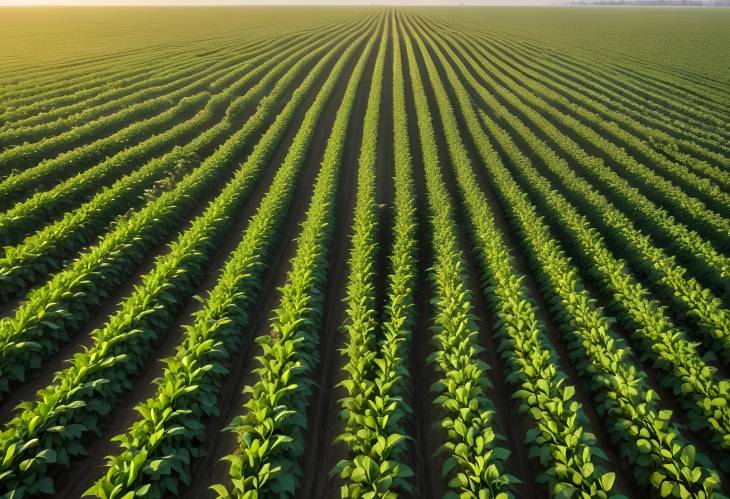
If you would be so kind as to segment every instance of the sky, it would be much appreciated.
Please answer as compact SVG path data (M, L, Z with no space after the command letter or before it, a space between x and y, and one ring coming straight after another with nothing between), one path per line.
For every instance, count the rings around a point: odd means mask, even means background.
M461 4L468 5L544 5L555 4L559 0L0 0L0 6L54 5L308 5L312 4L325 5L369 5L373 4L384 5L457 5Z

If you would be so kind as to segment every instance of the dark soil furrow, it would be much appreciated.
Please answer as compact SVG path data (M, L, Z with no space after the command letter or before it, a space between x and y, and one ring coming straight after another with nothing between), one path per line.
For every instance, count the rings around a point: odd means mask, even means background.
M280 242L270 262L257 303L252 312L247 338L253 339L268 332L272 311L278 306L280 296L277 291L286 281L291 259L295 255L298 235L307 210L335 117L357 58L353 57L337 84L327 104L308 152L298 180L300 184L284 224ZM192 469L193 485L180 491L182 496L192 498L205 497L207 488L216 483L225 483L228 479L228 464L220 459L236 450L236 435L223 429L242 411L246 398L242 388L255 384L255 374L252 370L255 364L255 357L261 353L258 345L249 340L240 355L227 366L229 372L219 398L220 415L212 419L208 425L205 446L210 453L198 461ZM292 136L297 132L297 126L290 129ZM280 162L286 150L280 150L281 155Z
M491 372L485 373L492 385L487 393L494 406L498 431L506 438L505 446L511 450L507 465L507 470L521 482L515 489L520 497L540 497L548 493L534 479L540 471L534 461L529 460L526 445L524 445L525 435L530 426L528 418L519 413L519 402L511 397L512 390L505 381L505 364L498 354L497 344L492 335L497 318L490 312L483 293L479 277L481 275L467 231L468 224L461 210L454 210L457 233L467 276L465 287L471 294L471 302L479 330L479 343L483 349L479 357L491 367ZM452 202L456 203L459 197L448 154L448 147L433 89L429 83L425 87L433 122L443 176ZM422 76L427 83L427 71L420 50L415 50L417 61Z
M344 320L345 308L344 299L346 294L349 247L357 184L357 169L365 111L377 50L373 50L367 60L363 79L360 83L354 105L344 146L335 207L336 217L329 257L327 286L319 347L319 369L311 397L308 418L309 429L304 444L304 454L302 458L303 476L296 496L313 499L336 496L339 489L339 477L328 473L339 461L347 456L346 446L333 442L343 428L338 416L340 398L345 396L344 390L336 386L344 362L338 351L344 340L340 328ZM374 36L379 38L383 29L382 25Z
M138 417L134 407L155 393L157 386L153 380L162 375L165 366L160 360L174 355L176 348L184 333L183 328L191 322L192 314L201 308L201 302L190 295L178 316L178 320L170 329L157 349L156 361L149 360L146 370L138 376L134 383L134 389L128 392L116 405L122 409L113 413L106 423L103 437L95 440L87 449L91 452L82 462L74 465L72 470L80 469L78 482L66 490L59 488L59 497L76 497L93 483L103 471L104 456L118 452L119 448L110 438L125 431ZM239 243L251 217L255 212L268 188L279 166L283 160L305 114L315 97L317 90L326 76L326 70L318 82L296 112L284 138L274 157L263 171L262 175L248 200L237 217L232 228L228 230L224 243L213 255L208 265L206 275L196 291L196 296L205 297L216 284L221 270L231 253ZM202 212L208 202L197 205L193 218ZM306 185L307 174L302 177L302 184ZM222 400L219 406L224 407Z
M427 269L433 264L433 256L427 216L428 211L422 153L416 119L415 101L407 98L406 102L410 151L411 150L417 209L416 214L418 226L417 235L417 254L419 269L416 278L414 302L415 318L411 342L411 355L409 364L411 375L411 407L413 411L407 428L412 440L409 446L409 465L414 471L415 498L434 499L444 496L446 489L441 473L444 460L439 451L437 435L438 427L438 416L433 405L433 396L429 388L437 381L435 370L427 361L428 356L433 352L431 324L432 324L431 287L428 281ZM400 43L402 58L402 70L406 95L412 86L410 77L409 64L406 54L405 43L401 36Z

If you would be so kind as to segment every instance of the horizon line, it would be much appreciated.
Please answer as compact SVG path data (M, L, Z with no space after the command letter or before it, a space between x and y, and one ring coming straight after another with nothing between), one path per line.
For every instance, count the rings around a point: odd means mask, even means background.
M364 0L352 2L347 2L343 0L329 1L325 0L302 3L285 3L261 1L255 2L249 2L245 0L235 0L229 1L221 0L210 2L203 0L155 0L148 2L141 0L95 1L91 3L80 0L71 0L58 2L53 0L21 1L11 0L7 2L0 1L0 8L75 7L97 8L102 7L227 7L410 7L510 7L518 8L529 7L619 7L672 8L703 7L727 7L727 4L698 4L664 3L648 4L640 0L626 0L622 3L611 3L610 1L592 0L581 2L577 0L519 0L515 2L508 0L489 0L477 3L467 3L457 0L450 2L448 0L435 2L426 0L411 2L404 0L397 3L384 0Z
M569 5L570 0L479 0L475 2L466 2L462 0L362 0L351 1L339 0L316 0L308 1L286 0L282 2L267 0L155 0L148 1L142 0L93 0L89 1L79 0L37 0L33 1L13 0L0 0L0 7L149 7L310 7L328 6L333 7L367 7L371 6L392 7L426 6L437 7L485 7L490 6L513 7L540 6L562 6Z

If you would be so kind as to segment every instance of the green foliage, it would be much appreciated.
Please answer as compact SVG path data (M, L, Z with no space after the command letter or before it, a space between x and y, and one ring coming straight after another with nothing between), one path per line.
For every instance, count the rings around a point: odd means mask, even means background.
M549 489L556 497L607 497L613 483L613 476L594 463L596 457L604 457L591 435L585 431L588 424L579 402L574 399L575 388L565 385L565 375L556 368L557 360L535 317L535 307L522 283L522 276L517 275L510 264L511 258L485 198L470 167L468 155L462 144L455 115L439 77L434 62L427 51L419 30L415 27L414 34L425 63L440 112L449 152L464 207L472 227L472 237L478 250L483 273L485 294L499 320L496 324L496 331L500 339L500 350L511 369L506 380L519 384L519 389L513 395L523 401L519 409L530 416L535 427L526 434L526 443L531 447L530 455L537 457L545 471L538 479L549 484ZM452 68L444 58L438 46L430 45L458 94L461 89Z
M230 67L228 71L216 71L217 78L209 82L205 88L213 95L202 110L189 120L125 149L49 190L37 193L0 216L0 245L24 243L23 250L19 248L14 251L12 260L3 262L3 268L29 267L29 254L41 254L47 264L50 255L60 259L70 254L73 247L66 232L66 242L61 253L58 243L41 246L38 241L57 240L60 227L73 227L74 241L78 246L91 237L79 237L102 225L89 223L90 217L107 221L122 212L123 207L133 206L139 197L139 192L153 181L170 172L178 176L189 173L196 157L206 157L238 126L243 122L254 103L269 91L270 82L281 76L285 67L278 64L286 55L291 43L283 43L260 54L256 52L246 54L252 57ZM73 218L52 225L34 238L24 239L40 227L58 210L67 210L83 203L103 185L110 185L109 190L101 193L91 202L82 205L83 217L79 213ZM52 175L35 176L37 186L43 178L59 181ZM224 113L229 119L218 122ZM257 83L249 89L252 82Z
M730 386L726 380L717 380L714 369L701 359L694 347L671 322L657 301L650 298L648 291L627 272L624 263L614 257L584 216L579 215L529 164L529 160L508 137L484 112L480 116L520 173L529 189L535 189L551 210L547 212L552 226L564 228L582 256L586 266L601 284L612 292L612 305L618 311L613 315L635 334L647 353L657 359L657 365L671 375L664 380L673 389L690 413L694 425L715 431L714 444L719 448L726 448L729 441L726 437L730 431L730 415L727 404ZM673 277L676 285L683 280L682 287L686 290L698 289L697 282L683 277L682 269L673 268L671 259L663 256L660 250L654 248L636 231L632 231L633 238L642 239L644 249L657 260L655 276L664 271L667 280ZM719 305L719 300L700 288L697 298L703 297L710 302L704 305L695 305L697 313L708 308L717 314L717 335L729 324L722 318L727 314ZM491 99L482 89L480 96Z
M202 453L197 443L202 440L205 430L204 417L217 414L217 397L225 370L222 363L239 348L244 338L239 331L249 325L249 310L257 297L268 256L276 241L295 189L297 176L314 133L314 128L336 84L357 44L346 43L361 32L361 27L325 52L327 44L307 56L318 61L251 154L246 165L261 165L272 155L296 109L340 47L348 45L342 58L337 61L307 112L290 148L269 189L251 220L241 241L226 263L220 279L205 301L202 309L195 314L195 322L187 328L184 341L178 348L175 356L168 360L156 394L136 408L141 416L126 433L116 437L125 451L110 458L108 471L86 494L106 497L120 497L145 487L147 497L159 497L176 491L179 482L189 483L189 462ZM287 441L286 437L259 442L244 436L251 444L241 455L230 456L232 474L249 463L259 462ZM262 464L256 475L234 478L234 487L263 486L280 467ZM276 422L292 414L278 409L280 405L275 399L272 416ZM251 177L244 166L237 177L238 182L244 182ZM285 477L277 481L278 486L288 488ZM265 407L256 416L270 414ZM231 184L230 192L236 192L238 185ZM283 394L294 386L286 384Z
M321 390L337 390L340 410L336 442L346 452L329 473L344 498L416 497L439 479L447 498L508 498L524 494L512 467L530 483L524 488L558 498L620 499L624 486L651 497L722 498L719 470L730 471L730 380L723 378L730 360L730 139L726 66L717 63L719 41L689 61L686 50L700 39L726 40L716 29L727 14L715 8L700 30L657 41L657 29L671 16L693 23L705 13L643 9L642 44L626 10L601 10L602 32L592 20L569 26L545 20L581 19L582 9L523 10L519 17L505 9L367 10L303 9L291 17L267 9L165 10L176 30L155 30L157 46L150 50L149 24L124 10L105 10L104 36L91 34L71 16L55 13L78 30L60 43L43 23L44 10L34 23L3 22L3 41L0 47L0 300L10 312L0 319L0 402L37 374L122 291L115 309L45 386L8 415L0 430L0 497L17 499L62 493L57 477L85 456L90 440L107 436L109 418L134 387L187 302L215 266L215 282L186 326L151 395L137 406L138 418L115 441L119 448L87 494L105 498L160 498L183 493L215 427L227 369L245 345L258 349L240 412L230 424L229 476L210 488L219 497L293 497L300 494L305 437L310 403L319 367L320 340L332 279L347 279L343 323L339 325L339 378ZM250 338L252 308L261 298L266 273L299 193L301 173L328 132L324 155L298 238L284 243L295 252L266 334ZM356 190L346 275L334 276L329 264L339 200ZM435 379L424 420L411 421L413 380ZM217 258L237 218L255 197L257 209L224 262ZM491 403L512 395L520 414L505 414ZM478 325L473 294L483 303L491 331ZM276 168L262 198L253 194L267 168ZM342 183L344 169L358 170L356 186ZM337 107L333 128L321 130L327 112ZM684 63L666 65L659 45ZM132 290L122 286L149 261ZM280 165L271 163L285 143L290 147ZM432 328L416 328L416 309L428 312L418 319ZM607 46L583 46L602 34ZM434 438L437 456L421 456ZM432 348L424 366L420 354L429 340ZM660 402L657 385L673 399ZM429 284L417 291L421 271ZM392 121L392 137L380 127Z
M434 309L433 330L433 342L435 350L429 359L440 377L433 388L436 395L434 403L441 413L440 425L443 436L443 450L446 456L443 471L450 490L462 497L506 497L511 483L516 481L503 470L509 451L497 445L498 437L494 427L494 410L486 394L489 384L485 375L488 368L478 357L480 349L476 338L478 331L474 320L470 292L464 287L465 277L463 257L458 245L450 197L440 172L437 147L427 99L408 31L400 27L406 49L414 97L426 185L434 262L428 275L433 289L431 302Z
M103 328L92 333L94 346L75 356L72 366L58 373L53 384L39 392L37 402L24 404L22 413L6 425L0 437L0 450L22 446L24 453L17 452L0 467L0 483L19 494L19 483L32 483L39 477L44 477L52 464L68 465L69 458L83 454L82 434L97 431L99 422L111 409L111 405L121 393L129 389L132 376L142 368L163 332L170 327L186 296L192 293L204 274L205 266L214 250L220 247L223 237L243 203L247 200L256 179L254 173L270 156L300 101L293 99L290 106L280 114L278 128L272 128L267 139L261 142L224 190L178 239L166 254L158 258L152 271L144 276L141 284ZM300 59L298 50L284 59L282 65L293 64L289 67L290 77L276 90L282 92L307 65L325 50L326 44ZM203 337L199 343L191 346L198 357L221 355L220 344ZM54 461L36 459L31 466L23 466L23 460L33 453L40 454L48 451L60 457ZM211 371L210 375L221 376L223 372L220 365L209 365L192 371L202 376ZM170 475L173 467L165 465L161 472L157 464L151 471L155 476ZM303 97L317 74L316 69L310 78L303 82L299 94ZM214 400L206 393L202 402L204 412L210 413ZM169 363L179 369L190 368L183 357L182 364ZM151 414L159 406L152 404L145 414ZM188 419L197 432L202 428ZM178 391L187 394L185 386L179 386ZM176 415L182 418L184 411L178 411Z
M270 332L256 339L263 349L257 360L260 366L255 370L256 382L244 390L252 396L244 405L243 414L235 419L229 427L237 436L238 450L226 458L230 463L230 484L216 485L215 490L219 497L257 497L261 496L292 497L301 474L299 460L303 451L301 441L307 426L306 415L313 384L312 377L318 364L318 336L323 314L325 290L327 279L327 249L332 238L336 194L344 146L344 142L358 89L362 79L368 57L377 41L374 26L370 26L367 35L367 43L359 55L336 115L309 206L303 224L286 282L280 290L279 306L274 310ZM339 72L366 36L362 35L346 51L338 66Z
M337 439L347 445L351 457L338 463L335 469L343 480L340 496L357 498L380 497L397 497L400 490L414 492L408 480L414 474L405 462L406 438L405 419L410 410L406 402L408 371L406 363L412 316L412 285L415 272L414 257L414 204L401 63L396 31L392 14L381 37L366 109L358 169L358 183L350 254L347 296L347 321L343 327L348 339L341 353L345 357L344 378L340 383L348 395L340 401L344 427ZM395 202L394 241L390 257L391 266L385 307L386 313L382 321L377 318L375 280L380 210L376 200L376 168L378 140L389 140L378 135L386 51L389 47L389 31L393 33L394 53L393 60L394 82L393 111L394 116Z
M0 320L0 367L0 391L7 391L9 382L21 379L29 369L38 368L40 361L54 352L92 315L102 296L125 280L134 267L132 263L139 263L145 256L145 251L163 241L172 229L185 218L187 211L203 199L208 189L227 172L235 169L235 159L258 130L263 127L275 107L275 99L283 93L311 58L298 60L294 71L278 81L270 101L261 103L251 119L190 174L181 180L174 189L163 194L127 219L121 219L113 230L94 247L45 285L31 292L14 317ZM245 181L249 189L266 164L266 159L273 155L275 142L280 140L299 100L293 98L285 114L280 114L265 135L266 140L260 141L239 175L247 177ZM64 225L64 233L76 234L75 224L71 223L69 227ZM301 99L306 87L296 94ZM99 207L95 206L90 210L95 213ZM42 244L52 244L52 238Z
M512 178L499 155L482 131L479 116L513 161L524 156L483 110L475 113L468 94L455 78L450 77L466 125L496 193L508 211L508 218L520 236L520 242L536 271L535 275L542 285L569 345L573 361L590 382L595 395L599 412L611 420L611 435L621 445L622 455L635 464L634 471L640 483L666 489L665 480L672 491L676 482L678 491L687 490L699 497L709 497L719 484L716 473L708 467L706 458L700 465L693 461L689 473L678 472L685 466L677 466L681 453L694 453L693 447L684 442L670 420L671 412L656 410L656 396L630 362L628 352L610 333L608 320L594 304L579 279L576 270L565 256L525 193ZM466 72L463 65L457 64L461 71ZM480 86L475 82L474 87L478 91ZM569 216L563 211L560 216Z

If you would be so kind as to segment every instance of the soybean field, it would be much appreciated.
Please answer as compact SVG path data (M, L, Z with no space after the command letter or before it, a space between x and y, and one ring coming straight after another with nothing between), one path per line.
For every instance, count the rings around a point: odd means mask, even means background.
M730 29L730 8L511 8L370 7L0 8L0 498L202 498L720 498L730 495Z

